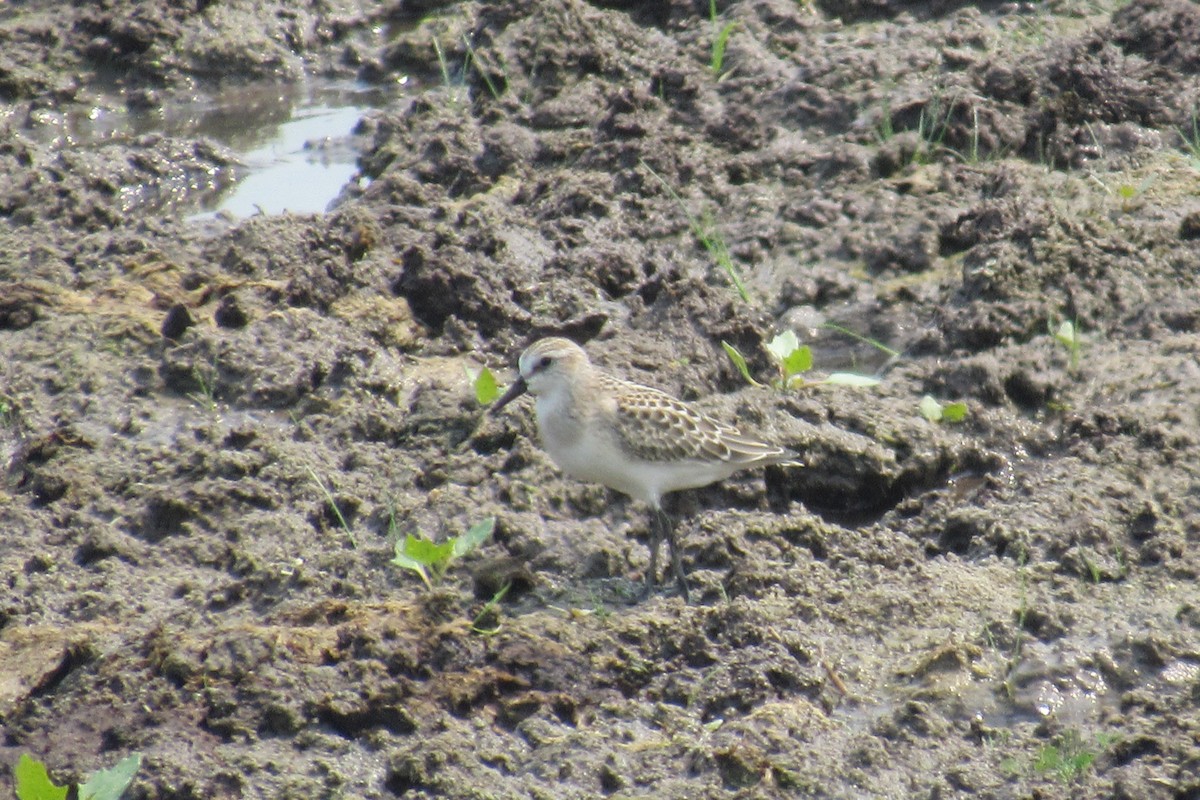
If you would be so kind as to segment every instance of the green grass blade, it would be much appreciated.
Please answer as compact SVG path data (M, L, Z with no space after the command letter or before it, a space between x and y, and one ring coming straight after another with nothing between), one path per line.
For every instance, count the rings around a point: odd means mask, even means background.
M876 340L834 323L827 322L820 327L841 333L864 343L870 345L894 358L900 356L901 352L893 349Z
M721 28L714 40L710 68L713 75L719 77L722 73L725 54L729 39L734 31L737 27L737 22L731 21Z

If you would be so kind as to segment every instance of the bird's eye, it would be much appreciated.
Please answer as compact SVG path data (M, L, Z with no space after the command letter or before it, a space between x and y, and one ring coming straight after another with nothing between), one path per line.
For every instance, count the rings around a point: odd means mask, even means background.
M548 367L553 363L553 359L548 356L544 356L540 358L535 366L535 370L539 371L543 370Z

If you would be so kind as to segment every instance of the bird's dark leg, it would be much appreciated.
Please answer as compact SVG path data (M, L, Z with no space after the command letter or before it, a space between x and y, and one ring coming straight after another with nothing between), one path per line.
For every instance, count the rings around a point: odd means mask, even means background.
M663 512L656 507L651 510L650 531L650 562L645 575L645 592L647 596L651 593L657 582L657 567L658 553L661 545L663 530L661 518Z
M655 515L658 519L658 523L668 543L673 570L680 593L686 602L690 601L689 593L681 561L681 557L673 522L664 510L660 508L655 508Z

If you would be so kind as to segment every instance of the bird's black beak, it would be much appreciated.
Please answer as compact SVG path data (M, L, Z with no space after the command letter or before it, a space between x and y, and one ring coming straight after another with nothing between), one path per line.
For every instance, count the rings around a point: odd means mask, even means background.
M493 405L489 411L489 415L494 415L515 399L528 391L528 385L524 377L519 376L501 398Z

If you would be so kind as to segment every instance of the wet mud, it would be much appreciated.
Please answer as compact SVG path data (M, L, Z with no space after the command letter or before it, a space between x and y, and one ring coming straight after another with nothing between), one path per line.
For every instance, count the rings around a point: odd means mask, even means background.
M720 2L619 3L552 2L21 5L0 12L0 524L0 787L23 752L43 760L59 782L77 781L135 751L145 757L128 797L590 798L595 797L1179 798L1200 796L1200 414L1200 129L1200 10L1191 2L996 4ZM522 346L544 334L571 336L608 370L671 392L804 454L805 468L750 472L678 498L679 531L694 602L670 590L639 597L649 532L645 509L607 490L566 479L540 449L529 404L485 417L465 373L486 365L506 381ZM237 156L210 139L150 133L79 144L62 120L107 110L152 114L237 83L302 81L308 76L415 87L359 123L360 173L328 213L191 220L188 209L237 177ZM454 537L489 516L496 532L433 587L390 563L397 536ZM764 343L786 329L813 348L814 380L790 391L748 386L720 344L734 344L765 383L774 373ZM918 411L923 396L968 405L963 422L932 422ZM873 389L818 382L833 370L880 375ZM743 298L713 254L723 246L747 291Z

